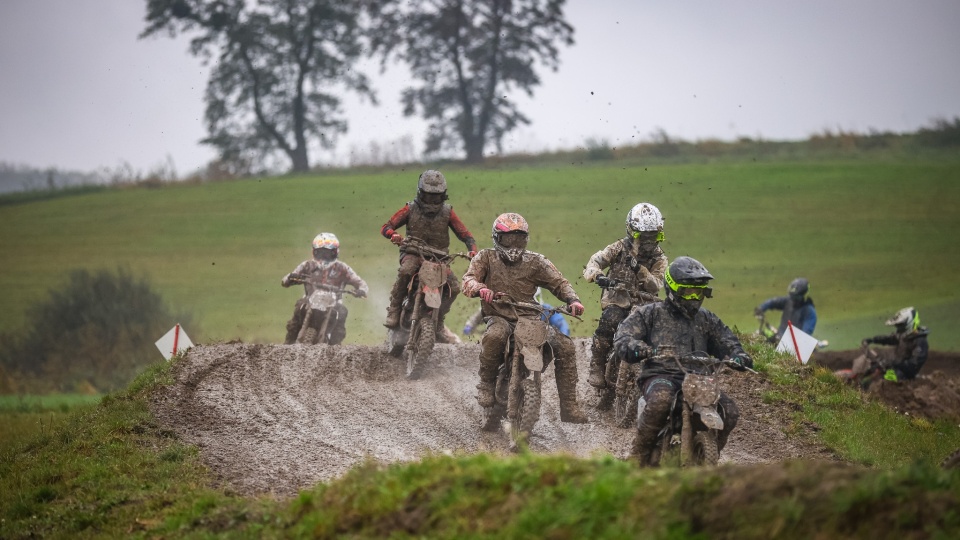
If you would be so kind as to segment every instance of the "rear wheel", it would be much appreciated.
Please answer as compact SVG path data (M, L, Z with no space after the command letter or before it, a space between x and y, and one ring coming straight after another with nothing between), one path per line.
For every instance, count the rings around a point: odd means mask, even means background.
M413 380L418 379L421 377L427 361L434 347L435 341L435 332L433 318L425 318L418 321L414 330L415 334L413 342L413 348L407 352L407 366L406 375L408 379Z
M713 466L717 465L719 458L719 450L716 430L698 432L694 435L693 444L693 460L695 465L706 466Z

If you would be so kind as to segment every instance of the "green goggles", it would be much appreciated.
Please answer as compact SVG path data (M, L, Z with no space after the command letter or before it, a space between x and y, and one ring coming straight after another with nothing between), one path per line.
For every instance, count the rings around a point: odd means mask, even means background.
M679 286L675 291L679 297L685 300L702 300L705 298L712 298L712 288L705 286Z
M654 238L653 231L632 231L631 234L632 238L639 240L645 241L649 241L664 242L664 235L663 231L657 231Z

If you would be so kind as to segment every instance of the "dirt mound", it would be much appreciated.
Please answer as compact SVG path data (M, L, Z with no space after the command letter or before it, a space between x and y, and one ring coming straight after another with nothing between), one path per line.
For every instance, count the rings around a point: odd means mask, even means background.
M475 401L479 344L437 345L431 359L436 365L421 381L405 381L398 361L381 348L358 346L249 345L236 343L194 347L174 371L175 382L155 396L152 407L160 422L200 449L204 461L229 488L248 494L271 492L284 496L339 475L366 458L389 462L416 460L430 452L510 452L508 434L480 432L482 411ZM792 409L764 404L761 399L769 384L760 377L737 373L725 378L727 390L741 408L741 420L720 460L755 464L791 458L832 458L831 453L796 436L788 437L783 428L791 424ZM599 413L592 406L597 402L594 390L586 384L589 340L577 339L579 394L590 415L590 424L577 425L560 422L553 369L544 378L542 415L529 442L532 452L564 452L583 457L605 452L624 459L632 439L632 430L615 428L609 412Z
M916 379L895 383L887 381L881 381L870 388L868 394L894 409L902 413L934 419L941 418L960 419L960 353L930 351L927 361ZM833 370L849 368L855 358L861 354L860 349L841 351L816 351L810 361Z

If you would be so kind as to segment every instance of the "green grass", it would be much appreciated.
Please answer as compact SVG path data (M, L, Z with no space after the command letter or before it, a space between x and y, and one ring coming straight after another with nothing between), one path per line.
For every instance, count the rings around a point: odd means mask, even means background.
M599 312L599 291L579 277L588 257L622 235L625 214L634 203L647 199L660 207L666 219L666 252L670 258L686 254L702 260L715 276L715 296L707 306L742 331L753 331L752 308L768 297L783 294L789 281L801 275L810 279L820 321L816 334L836 348L854 348L862 337L887 331L881 322L907 304L919 308L923 323L931 327L931 348L960 351L960 335L948 330L960 324L960 291L941 285L960 264L953 233L960 224L960 160L940 157L915 158L882 156L802 162L732 162L646 166L592 163L505 169L445 168L452 204L484 248L490 246L489 233L492 218L504 211L520 211L531 224L530 248L550 257L580 293L588 310L584 322L571 325L575 336L591 335ZM239 338L249 342L280 342L298 290L280 288L279 279L309 255L309 241L320 231L334 231L342 241L341 257L370 283L373 295L365 301L349 298L348 342L372 344L382 341L385 300L396 271L396 249L378 234L381 224L415 194L416 169L392 172L252 179L217 183L100 191L0 206L0 292L7 308L0 313L0 328L21 329L26 308L65 281L65 269L125 266L147 277L174 309L192 312L204 333L189 336L198 343ZM457 301L450 319L454 329L473 309L473 301ZM466 265L460 260L453 269L461 275Z

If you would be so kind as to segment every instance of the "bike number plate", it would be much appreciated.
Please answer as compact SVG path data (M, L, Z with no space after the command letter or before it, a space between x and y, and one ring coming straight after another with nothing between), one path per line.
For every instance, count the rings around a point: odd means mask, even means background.
M337 295L332 291L322 290L318 289L311 294L308 301L312 309L315 309L325 311L335 306L337 302Z
M543 346L547 338L547 328L545 323L539 319L529 319L520 317L517 322L514 332L516 345L527 369L536 372L542 371L544 367L543 356Z

